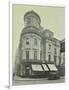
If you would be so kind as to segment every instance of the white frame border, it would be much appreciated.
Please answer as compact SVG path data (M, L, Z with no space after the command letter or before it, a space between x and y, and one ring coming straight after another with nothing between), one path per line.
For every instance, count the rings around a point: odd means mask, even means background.
M66 10L66 3L59 3L58 1L57 5L55 1L54 3L49 1L48 3L48 0L46 4L44 0L44 3L42 0L41 2L38 0L35 2L32 0L32 2L30 1L25 2L27 1L22 1L18 0L20 1L9 1L9 23L10 21L9 27L10 31L9 35L10 41L10 56L9 65L10 63L9 67L10 65L9 70L9 87L11 88L13 86L12 83L13 79L12 81L12 47L11 49L12 45L12 5L14 4L18 4L29 5L33 5L46 6L54 6L61 7L65 7ZM65 21L65 27L66 25L66 19ZM66 12L65 11L65 13L66 13ZM65 66L66 66L66 65L65 64ZM21 86L22 86L22 85L21 84Z

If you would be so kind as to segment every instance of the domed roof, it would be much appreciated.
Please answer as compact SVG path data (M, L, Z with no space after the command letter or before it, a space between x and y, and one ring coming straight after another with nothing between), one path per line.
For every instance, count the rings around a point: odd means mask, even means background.
M37 18L37 20L38 18L40 23L41 21L41 20L38 14L32 10L30 11L28 11L24 16L24 21L25 19L25 18L29 16L33 16Z

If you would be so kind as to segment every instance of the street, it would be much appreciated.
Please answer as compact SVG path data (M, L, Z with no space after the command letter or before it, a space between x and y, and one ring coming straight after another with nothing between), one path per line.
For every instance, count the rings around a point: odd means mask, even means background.
M46 78L25 78L15 77L15 79L13 81L13 85L25 85L38 84L42 84L55 83L64 83L65 81L64 77L59 78L61 79L55 80L49 80Z

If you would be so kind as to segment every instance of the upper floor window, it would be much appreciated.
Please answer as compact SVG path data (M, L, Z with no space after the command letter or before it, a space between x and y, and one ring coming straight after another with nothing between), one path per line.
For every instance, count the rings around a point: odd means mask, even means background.
M29 38L26 38L26 44L29 45Z
M51 45L49 43L49 49L51 49Z
M54 48L54 54L58 53L56 52L56 48Z
M42 57L42 51L40 51L40 60Z
M57 61L55 54L54 57L54 61L56 65L56 59Z
M35 38L34 40L34 44L37 45L37 39Z
M37 51L34 51L34 59L37 60Z

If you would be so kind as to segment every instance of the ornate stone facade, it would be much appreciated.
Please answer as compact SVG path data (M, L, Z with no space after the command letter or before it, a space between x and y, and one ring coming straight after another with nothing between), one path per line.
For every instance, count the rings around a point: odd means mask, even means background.
M25 26L21 33L19 45L18 52L18 57L17 55L18 59L18 64L15 66L20 69L17 69L17 71L19 70L18 74L20 72L22 76L24 72L23 73L23 69L25 72L25 67L24 65L26 64L23 65L24 62L28 64L29 63L33 62L34 64L34 62L38 63L36 62L41 63L39 62L44 63L53 63L57 66L61 65L60 64L61 59L60 56L61 58L60 53L60 41L58 39L54 38L54 33L49 30L48 29L44 30L41 25L41 20L38 14L33 11L31 11L27 12L24 16L24 20ZM16 61L17 63L17 60Z

